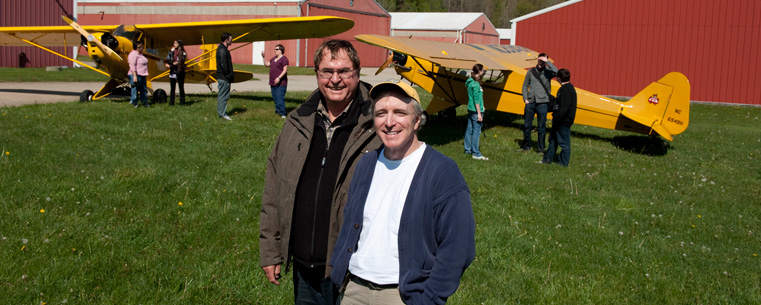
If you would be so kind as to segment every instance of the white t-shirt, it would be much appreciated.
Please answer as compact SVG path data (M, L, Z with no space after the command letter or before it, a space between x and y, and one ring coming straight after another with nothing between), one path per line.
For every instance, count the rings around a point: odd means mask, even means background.
M379 284L398 284L399 278L398 231L405 201L413 178L426 147L425 143L421 143L422 145L414 152L401 160L387 160L384 155L385 149L381 152L376 165L363 214L363 225L356 252L351 256L349 267L351 273L363 279Z

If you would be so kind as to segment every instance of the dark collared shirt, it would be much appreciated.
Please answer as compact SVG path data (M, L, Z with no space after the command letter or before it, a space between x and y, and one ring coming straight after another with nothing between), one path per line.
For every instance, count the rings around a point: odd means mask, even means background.
M318 105L317 112L324 126L327 140L327 144L329 148L335 129L340 128L343 123L345 119L353 101L349 103L341 113L337 116L335 120L331 122L330 119L327 108L324 106L325 101L321 101Z

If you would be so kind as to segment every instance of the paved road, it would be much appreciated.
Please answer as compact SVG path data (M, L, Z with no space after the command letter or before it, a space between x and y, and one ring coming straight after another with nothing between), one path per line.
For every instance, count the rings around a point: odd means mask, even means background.
M85 90L97 91L104 83L84 82L0 82L0 107L5 107L64 102L78 102L81 92ZM254 77L260 80L233 84L232 89L239 92L244 91L258 91L269 92L268 75L260 74L255 74ZM316 89L316 83L315 76L294 75L289 77L288 91L310 91ZM393 78L399 78L392 69L386 69L379 75L373 75L378 68L363 68L361 80L374 84ZM207 85L197 84L185 84L186 93L209 93ZM154 84L154 89L163 89L168 93L170 84L158 82ZM217 85L212 85L215 90Z

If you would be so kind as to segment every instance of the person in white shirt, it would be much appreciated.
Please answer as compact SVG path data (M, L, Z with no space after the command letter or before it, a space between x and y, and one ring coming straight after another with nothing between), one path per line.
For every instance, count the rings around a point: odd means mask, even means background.
M341 304L444 304L449 296L456 291L462 274L475 257L475 224L468 187L455 162L417 139L417 130L425 123L417 92L409 85L398 80L392 80L377 85L369 92L373 102L374 129L383 143L382 147L363 156L360 160L352 180L344 213L344 221L331 259L333 283L339 288Z

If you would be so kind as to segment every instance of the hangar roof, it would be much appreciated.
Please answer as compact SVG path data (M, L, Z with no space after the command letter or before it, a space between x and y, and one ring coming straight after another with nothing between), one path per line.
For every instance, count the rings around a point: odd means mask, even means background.
M411 13L403 12L391 12L391 30L460 30L464 29L471 24L484 13L425 13L415 12Z

